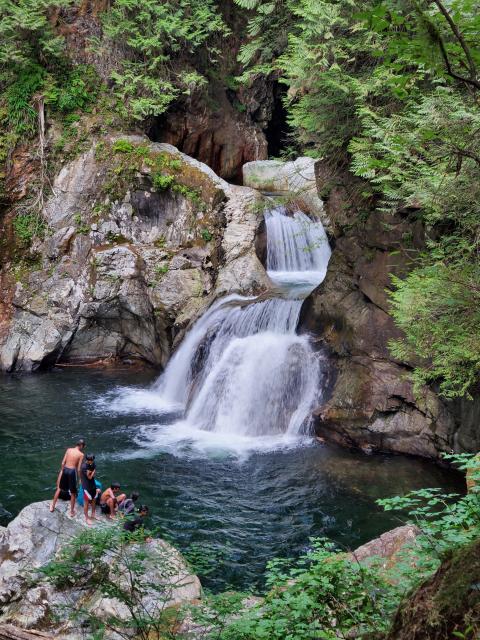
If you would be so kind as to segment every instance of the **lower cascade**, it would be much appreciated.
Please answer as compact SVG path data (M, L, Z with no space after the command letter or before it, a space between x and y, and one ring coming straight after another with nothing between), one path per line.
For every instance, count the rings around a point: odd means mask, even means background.
M219 443L236 443L239 439L283 439L287 440L308 433L311 410L322 389L323 368L321 355L313 349L308 336L295 334L303 299L324 279L331 252L323 226L319 220L312 220L299 210L290 215L284 207L275 207L265 213L267 237L267 273L274 286L268 297L256 298L231 295L215 302L190 330L168 364L165 371L149 391L128 393L115 400L117 410L126 411L151 409L176 416L174 423L141 435L149 441L165 442L166 434L172 439L197 439L210 434Z

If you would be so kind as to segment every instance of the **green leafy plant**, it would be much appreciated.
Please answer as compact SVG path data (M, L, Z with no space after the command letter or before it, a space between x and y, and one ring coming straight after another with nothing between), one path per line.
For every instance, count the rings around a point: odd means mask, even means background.
M83 221L82 214L80 213L76 213L73 217L77 230L77 234L78 233L82 235L87 235L90 231L90 227L87 223Z
M173 175L157 174L152 175L152 181L155 188L162 191L170 188L175 185L175 178Z
M269 591L259 604L239 614L242 602L239 598L234 600L229 622L224 622L225 616L221 616L219 637L223 640L303 640L332 639L353 636L364 639L371 633L386 631L399 600L396 588L386 583L375 569L355 562L347 554L337 553L332 543L326 540L311 540L311 550L294 562L283 560L274 560L268 564L267 584ZM215 607L215 598L209 608Z
M89 633L96 638L102 638L106 630L116 633L121 637L129 637L133 635L141 640L165 640L175 637L175 628L179 614L178 610L168 608L176 591L185 582L179 575L177 560L168 548L161 545L152 548L149 541L152 534L141 529L133 533L125 531L122 526L105 526L89 529L74 536L62 549L56 558L41 569L44 579L66 592L83 593L92 592L117 601L121 606L118 614L112 611L106 618L86 610L83 598L72 598L70 604L57 606L57 616L75 623L82 619L84 626L87 620ZM122 615L121 608L128 611L128 616ZM151 576L155 572L155 581Z
M213 236L211 232L206 228L205 228L201 230L201 235L202 239L206 242L210 242L212 240Z
M201 60L207 66L215 62L217 54L216 39L227 34L228 30L213 0L170 0L160 3L153 0L118 0L102 15L103 35L95 41L95 47L100 56L105 48L121 52L118 66L111 74L118 96L124 101L126 112L131 118L142 120L148 116L162 114L179 96L199 90L207 83L204 74L196 66Z
M169 270L169 266L168 263L165 263L160 265L156 265L154 271L155 271L156 279L157 281L161 279Z
M118 153L132 153L133 149L135 148L133 144L127 140L121 139L117 139L114 143L112 147L113 152Z
M45 232L45 223L42 217L37 212L30 212L28 213L18 213L13 220L13 228L17 238L23 246L28 247L35 237L42 237Z

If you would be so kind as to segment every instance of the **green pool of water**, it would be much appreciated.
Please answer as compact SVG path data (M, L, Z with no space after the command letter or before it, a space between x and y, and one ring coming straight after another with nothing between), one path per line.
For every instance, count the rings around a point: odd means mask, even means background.
M261 583L266 562L276 556L295 555L307 548L310 536L330 536L342 547L355 547L399 523L396 516L384 513L375 503L376 499L428 486L440 486L450 490L463 491L463 484L457 476L427 462L398 456L364 455L313 442L297 448L250 454L239 458L225 451L201 452L182 447L178 450L151 450L141 439L141 433L152 424L161 429L162 416L110 412L103 398L117 386L145 387L153 381L153 375L127 372L103 372L83 370L62 370L18 378L0 377L0 455L2 460L0 480L1 521L5 525L26 503L51 498L63 451L81 435L87 439L87 450L96 454L99 478L106 483L117 479L126 491L138 490L152 511L151 524L155 525L181 549L200 544L209 548L217 558L207 584L214 589L255 586Z

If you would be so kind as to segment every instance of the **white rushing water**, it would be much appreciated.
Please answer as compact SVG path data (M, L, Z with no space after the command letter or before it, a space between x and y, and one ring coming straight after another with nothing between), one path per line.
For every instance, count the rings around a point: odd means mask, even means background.
M324 279L330 254L330 248L321 222L311 220L299 210L290 216L283 207L275 207L265 214L267 237L267 272L277 288L276 296L260 300L232 295L215 302L190 330L153 387L148 390L124 392L116 397L110 409L126 413L141 412L178 413L180 420L142 430L140 439L145 446L169 446L184 440L207 448L214 446L231 449L269 448L298 441L299 436L308 432L311 410L321 391L322 359L313 349L308 336L295 334L304 297Z

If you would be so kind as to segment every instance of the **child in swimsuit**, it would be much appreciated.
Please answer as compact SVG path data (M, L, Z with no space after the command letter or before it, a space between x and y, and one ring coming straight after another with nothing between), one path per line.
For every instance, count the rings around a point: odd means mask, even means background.
M101 496L100 500L100 504L101 512L106 515L113 520L118 509L118 505L126 499L126 493L119 494L120 490L120 484L117 482L113 482L109 488L105 490Z
M96 518L95 511L96 503L97 487L95 481L96 468L95 461L95 456L91 454L88 454L81 466L81 480L83 495L85 520L89 526L92 522L90 520ZM91 519L88 515L88 511L89 505L91 509Z

